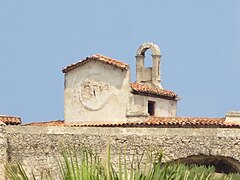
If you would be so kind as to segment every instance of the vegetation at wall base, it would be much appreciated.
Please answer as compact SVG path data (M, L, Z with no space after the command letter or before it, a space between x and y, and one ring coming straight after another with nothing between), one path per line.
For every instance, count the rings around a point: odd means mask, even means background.
M53 177L52 173L47 171L43 171L38 174L38 178L34 173L27 175L26 171L23 167L21 163L8 163L5 168L6 175L9 179L16 180L28 180L32 179L51 180L59 179L64 180L210 180L214 179L218 180L240 180L240 174L231 174L227 175L221 174L216 175L214 167L198 166L192 166L188 167L183 164L179 164L163 163L162 159L164 155L160 152L154 156L149 152L142 155L148 157L144 162L142 158L139 159L135 158L135 156L131 157L130 166L129 168L128 160L125 153L119 154L118 162L118 166L114 168L111 159L111 152L110 145L108 145L105 159L101 159L97 154L86 148L82 148L79 150L72 148L63 148L61 154L61 158L56 159L59 169L59 173L58 177Z

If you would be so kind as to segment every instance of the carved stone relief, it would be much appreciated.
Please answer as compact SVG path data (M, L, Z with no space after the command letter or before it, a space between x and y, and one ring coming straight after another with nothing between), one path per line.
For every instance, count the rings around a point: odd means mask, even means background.
M103 80L104 79L96 75L92 75L77 86L79 99L81 103L84 107L85 108L92 111L96 111L104 107L108 102L112 96L113 94L111 85Z

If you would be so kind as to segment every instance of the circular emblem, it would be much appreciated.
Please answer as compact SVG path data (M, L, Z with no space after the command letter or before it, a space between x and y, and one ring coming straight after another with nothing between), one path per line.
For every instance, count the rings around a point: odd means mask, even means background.
M112 95L110 85L102 80L101 79L101 78L96 76L92 76L81 83L79 90L79 98L82 105L87 109L94 111L98 110L104 107L108 102Z

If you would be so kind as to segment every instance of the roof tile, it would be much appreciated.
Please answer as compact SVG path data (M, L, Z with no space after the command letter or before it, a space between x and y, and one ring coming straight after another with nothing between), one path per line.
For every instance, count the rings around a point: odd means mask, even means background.
M4 115L0 115L0 121L6 124L7 125L16 125L21 124L21 118L19 117Z
M25 125L32 126L66 126L73 127L77 126L90 127L154 127L158 128L156 127L162 128L160 127L179 128L210 128L214 127L221 128L240 128L240 123L231 123L225 122L225 118L209 118L189 117L149 117L142 121L132 122L116 122L114 123L108 122L80 123L69 123L67 124L60 120L56 121L44 122L33 123L27 124Z
M41 122L34 122L26 124L24 125L27 126L63 126L64 125L64 121L62 120L55 120L55 121Z
M121 61L105 56L98 54L94 54L96 55L93 55L82 60L73 64L71 64L64 68L62 70L63 73L66 73L77 67L78 67L92 60L97 60L104 63L117 67L122 69L126 69L126 71L129 67L129 65Z
M154 88L148 85L145 85L137 83L131 83L131 87L133 91L133 93L141 93L153 95L164 97L172 98L174 99L179 96L172 91L167 90L158 88Z

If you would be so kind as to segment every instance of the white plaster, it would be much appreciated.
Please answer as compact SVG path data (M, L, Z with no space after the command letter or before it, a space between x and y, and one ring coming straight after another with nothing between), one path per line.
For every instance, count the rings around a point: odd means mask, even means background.
M146 50L151 49L152 53L152 55L161 55L161 52L159 47L155 44L151 42L145 42L138 48L137 53L137 55L144 55L146 51Z
M138 115L149 116L148 111L148 101L151 101L155 102L155 116L164 117L176 117L177 113L176 108L177 110L177 101L175 100L170 100L153 97L138 95L134 94L132 100L134 101L131 103L131 107L130 107L128 112L129 116L134 116Z
M240 111L231 111L229 112L225 115L226 120L225 118L225 122L233 123L240 124Z
M160 49L156 44L149 42L145 42L138 48L136 56L136 81L139 83L150 85L150 86L155 87L162 88L161 81L160 65L161 59L161 54ZM145 55L145 53L147 50L151 50L152 54L152 67L144 67Z
M66 123L89 122L108 122L127 121L126 116L127 106L129 101L130 83L130 77L129 70L123 70L107 64L101 62L95 61L91 61L70 71L65 75L64 105L64 114ZM94 94L93 89L95 89L95 97Z

